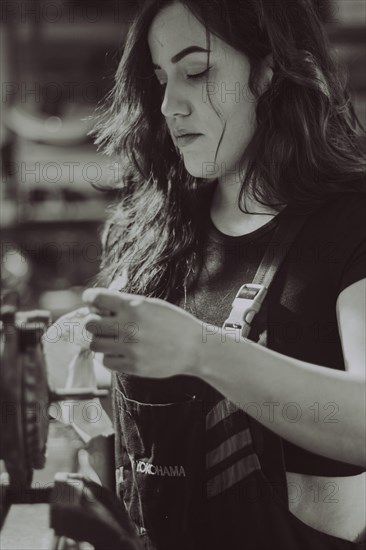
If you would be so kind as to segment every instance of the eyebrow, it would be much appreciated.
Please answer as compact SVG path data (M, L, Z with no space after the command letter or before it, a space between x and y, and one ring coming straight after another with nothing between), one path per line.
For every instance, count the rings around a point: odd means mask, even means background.
M192 53L201 52L205 52L207 53L211 51L203 48L199 46L189 46L178 53L171 58L171 62L174 64L178 63L181 59L188 55ZM156 69L160 69L162 68L158 65L153 63L154 68Z

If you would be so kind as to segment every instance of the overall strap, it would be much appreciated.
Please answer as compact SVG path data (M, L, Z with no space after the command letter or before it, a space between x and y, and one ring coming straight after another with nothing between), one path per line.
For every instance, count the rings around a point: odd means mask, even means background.
M240 287L232 304L232 310L229 316L223 324L223 329L228 329L240 330L242 337L253 339L251 334L252 324L255 315L259 312L273 280L289 249L309 216L309 214L295 214L289 215L286 213L280 220L254 277L252 283L245 283Z
M267 317L265 296L266 298L268 290L275 277L291 246L308 218L310 214L287 213L280 218L278 225L266 250L252 282L243 284L240 288L232 304L233 308L228 318L223 324L223 328L238 330L243 338L247 338L267 347ZM275 490L282 500L288 507L288 497L284 457L281 437L263 425L252 417L247 415L254 447L259 459L263 475L271 485L270 490Z

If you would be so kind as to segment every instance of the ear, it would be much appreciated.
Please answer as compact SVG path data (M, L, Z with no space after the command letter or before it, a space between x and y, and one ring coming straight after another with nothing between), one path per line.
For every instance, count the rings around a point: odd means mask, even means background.
M263 59L262 63L262 67L260 81L261 79L260 86L263 93L271 84L273 75L273 57L272 53L270 53Z
M273 75L273 57L272 53L269 53L263 60L263 78L264 84L268 86L271 84Z

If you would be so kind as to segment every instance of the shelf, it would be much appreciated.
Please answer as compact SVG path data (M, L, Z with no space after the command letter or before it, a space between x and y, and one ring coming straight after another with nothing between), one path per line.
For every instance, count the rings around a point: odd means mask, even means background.
M38 44L47 44L48 47L59 43L64 44L66 41L68 50L72 44L74 45L87 44L92 47L115 47L122 46L130 24L129 18L124 19L126 20L105 22L91 22L85 21L84 23L76 22L57 22L40 25L37 37ZM19 25L17 28L17 37L21 43L26 43L34 39L34 29L29 25Z
M46 200L39 203L29 204L20 203L9 200L2 200L1 226L4 227L20 226L22 224L43 223L98 222L103 222L106 217L106 208L108 203L101 195L101 199L90 199L82 201L65 202L58 200Z

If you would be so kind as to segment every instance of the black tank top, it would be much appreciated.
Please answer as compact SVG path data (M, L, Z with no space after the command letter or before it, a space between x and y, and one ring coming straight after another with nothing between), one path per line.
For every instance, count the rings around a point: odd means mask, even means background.
M357 218L365 214L359 210L353 211L360 199L354 195L347 195L328 204L310 217L293 244L267 295L268 335L269 347L285 355L322 366L345 370L336 317L336 299L342 289L365 276L365 263L360 260L361 233L357 228ZM228 236L218 230L209 217L209 200L204 215L207 230L204 245L204 263L194 287L187 290L186 296L182 296L174 302L207 324L221 327L231 310L231 305L237 291L243 283L251 282L277 224L285 209L260 228L248 234L240 236ZM364 472L365 468L330 459L308 451L284 439L283 444L286 470L290 472L327 476L350 476ZM323 403L308 405L313 407L314 417L322 421L330 421L337 416L336 403L333 407ZM216 402L218 392L201 380L200 390L208 401ZM350 209L356 217L353 242L349 240ZM352 246L357 251L352 256Z

